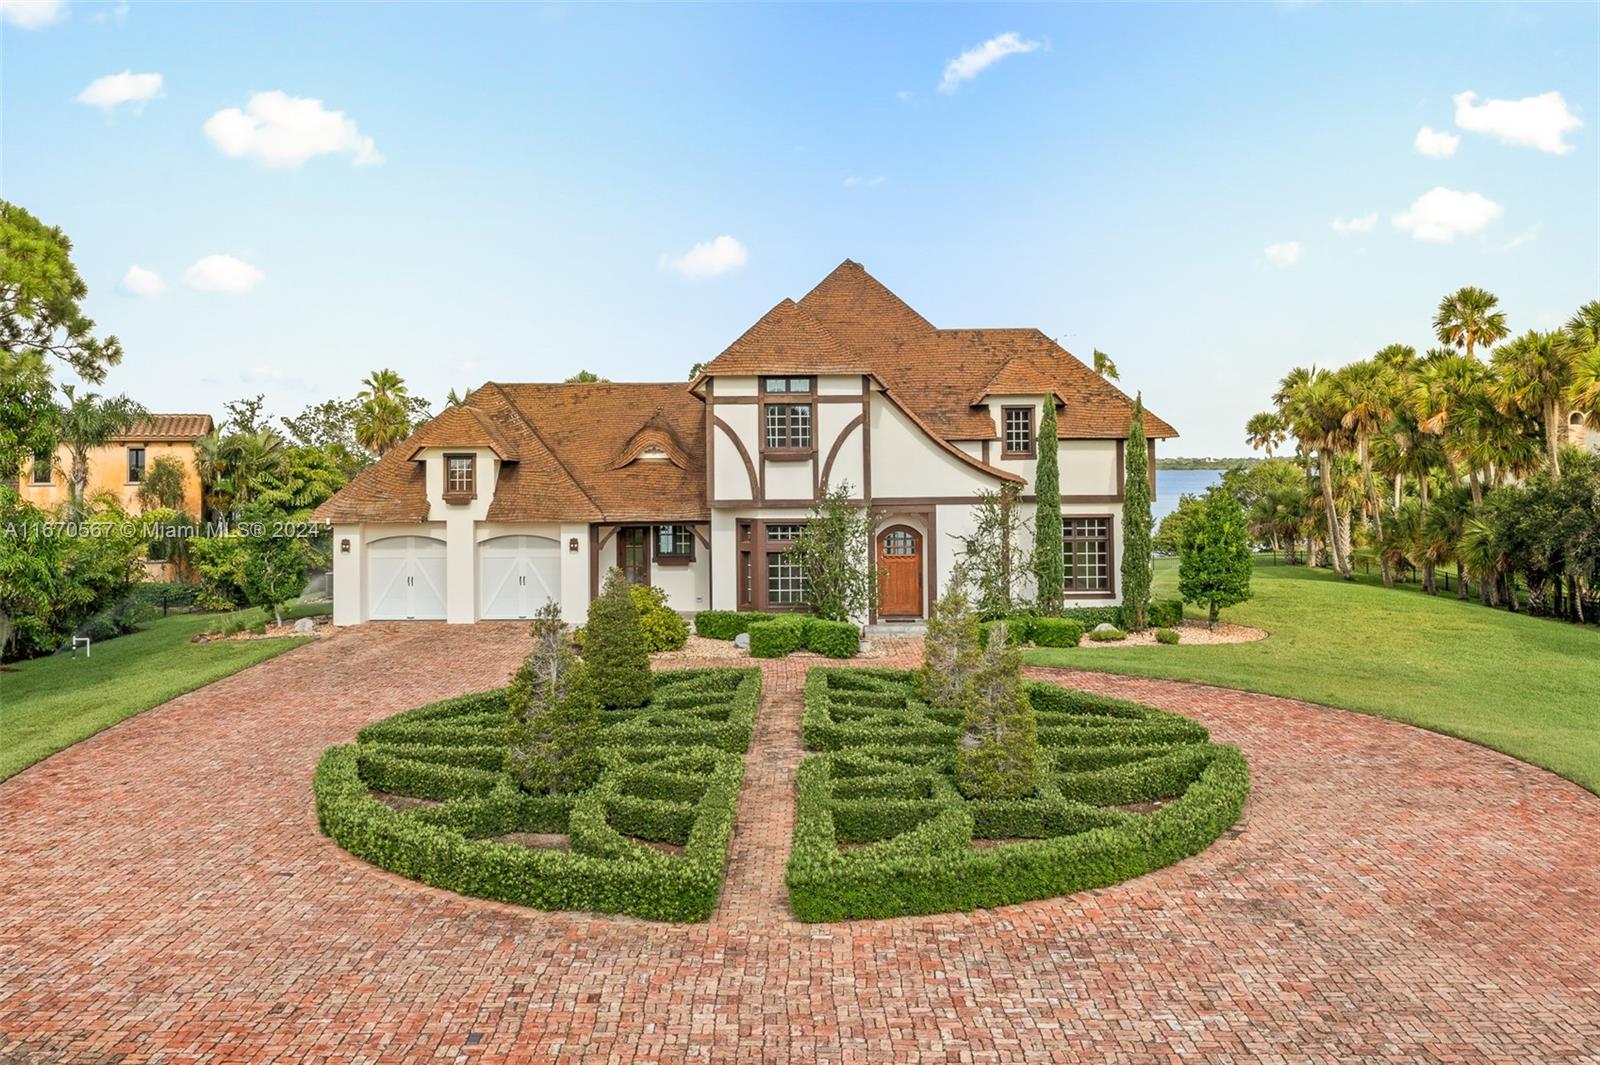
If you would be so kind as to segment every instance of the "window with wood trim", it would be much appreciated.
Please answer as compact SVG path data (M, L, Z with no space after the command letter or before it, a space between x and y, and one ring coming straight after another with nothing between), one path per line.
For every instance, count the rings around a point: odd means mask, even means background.
M806 604L807 584L805 569L790 559L789 548L799 538L803 523L769 523L764 526L765 596L764 608L776 610L802 609Z
M656 526L656 545L655 549L657 561L670 564L692 562L695 558L695 536L690 525L674 524Z
M1063 517L1064 590L1068 593L1081 593L1093 595L1107 595L1112 594L1111 517Z
M476 454L448 454L444 456L445 470L444 497L447 502L461 503L476 498L476 479L475 474Z
M146 452L144 446L132 446L127 449L128 466L127 473L127 480L129 484L142 482L145 465Z
M814 406L811 397L814 392L814 380L809 377L785 377L762 377L762 391L764 396L778 398L764 400L762 451L807 452L813 449ZM797 401L785 401L787 397Z
M1033 457L1035 453L1034 410L1033 406L1003 406L1002 411L1002 454L1007 457Z
M762 382L762 389L765 394L803 394L810 395L813 391L813 379L809 377L765 377Z
M47 450L34 453L31 470L31 483L37 485L47 485L53 483L53 472L52 453Z

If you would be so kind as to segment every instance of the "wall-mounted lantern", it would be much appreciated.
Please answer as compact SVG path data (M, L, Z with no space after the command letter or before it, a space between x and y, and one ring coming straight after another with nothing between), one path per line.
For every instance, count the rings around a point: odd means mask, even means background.
M342 538L340 544L340 550L342 554L349 554L351 547L351 542L349 538Z
M570 553L577 553L579 550L579 541L577 537L569 538L568 549Z

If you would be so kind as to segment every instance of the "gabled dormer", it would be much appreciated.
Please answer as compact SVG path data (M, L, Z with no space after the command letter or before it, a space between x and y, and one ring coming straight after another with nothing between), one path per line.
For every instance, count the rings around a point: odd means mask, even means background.
M444 520L453 512L464 512L477 521L487 516L503 467L520 462L521 456L509 433L487 412L471 405L453 405L418 430L406 443L409 461L422 464L429 520Z

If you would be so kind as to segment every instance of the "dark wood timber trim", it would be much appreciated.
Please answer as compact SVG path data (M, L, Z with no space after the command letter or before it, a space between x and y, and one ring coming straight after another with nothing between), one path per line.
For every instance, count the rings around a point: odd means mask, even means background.
M591 523L589 527L589 541L590 599L598 598L599 590L599 527Z
M762 505L760 482L751 456L736 432L724 421L719 417L713 416L713 425L725 432L736 448L745 466L751 491L751 498L743 502L750 505ZM714 439L710 445L714 450Z
M1156 497L1156 441L1150 438L1147 442L1148 455L1147 460L1147 469L1150 481L1150 497L1153 502Z
M865 421L864 415L859 414L845 425L833 442L821 470L818 490L829 483L832 468L844 442L855 429L863 425Z
M1085 519L1095 519L1102 518L1107 521L1107 539L1108 591L1098 591L1078 592L1063 588L1063 600L1113 600L1117 598L1117 584L1119 574L1117 556L1117 545L1119 530L1116 516L1109 513L1077 514L1063 515L1064 518Z
M848 393L832 394L817 394L813 393L809 402L824 403L858 403L860 399L856 395ZM751 396L727 396L719 399L718 404L747 404L767 402L767 394ZM772 396L787 395L806 395L803 393L783 394L773 393ZM782 402L775 398L772 402Z
M1035 414L1035 408L1031 405L1002 405L1000 426L1001 438L1001 458L1021 459L1037 457L1039 443L1037 438L1038 420ZM1026 450L1011 450L1006 439L1008 415L1014 411L1027 412L1029 424L1028 437L1030 447Z
M1117 490L1117 499L1120 500L1125 490L1125 448L1126 442L1120 439L1115 442L1115 478L1114 483Z
M706 450L706 480L705 497L708 503L716 495L715 480L715 454L714 409L715 405L714 378L708 378L705 383L705 397L704 438Z
M863 463L862 474L862 495L867 504L871 505L872 495L871 410L872 394L871 387L872 377L863 373L861 402L862 408L862 459Z

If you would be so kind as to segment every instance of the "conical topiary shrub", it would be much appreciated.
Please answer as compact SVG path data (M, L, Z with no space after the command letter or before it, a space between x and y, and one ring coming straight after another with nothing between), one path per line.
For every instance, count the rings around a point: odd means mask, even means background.
M598 706L590 682L588 668L571 651L558 605L551 603L539 610L532 625L534 646L514 676L507 697L511 716L505 768L525 790L537 794L579 792L593 785L603 766L597 750L601 729Z
M1021 651L1006 640L1005 622L999 621L981 653L969 686L962 728L957 740L955 775L958 788L969 799L1018 799L1034 794L1038 764L1037 719L1020 677Z
M934 707L957 708L966 706L968 689L978 660L979 644L978 617L972 612L965 586L965 570L959 566L943 594L936 600L930 613L924 643L924 663L917 675L918 689L924 701Z
M584 632L583 659L588 667L593 688L600 705L609 708L628 708L642 706L648 701L652 690L650 665L638 612L625 577L619 569L613 568L608 571L601 595L591 602Z

